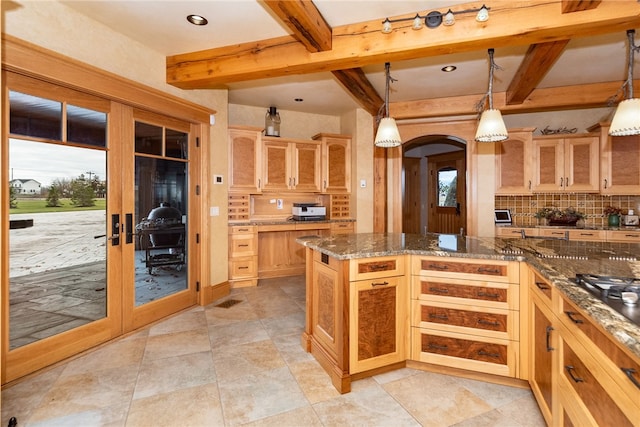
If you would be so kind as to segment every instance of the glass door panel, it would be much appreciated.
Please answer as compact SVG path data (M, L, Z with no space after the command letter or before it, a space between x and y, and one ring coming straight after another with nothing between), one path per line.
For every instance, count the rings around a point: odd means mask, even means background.
M106 317L106 220L106 151L14 139L10 139L10 192L11 196L9 246L9 341L11 350Z
M188 201L188 166L187 157L188 133L174 130L151 124L135 121L135 198L134 216L136 224L135 273L135 307L140 306L188 289L187 225Z

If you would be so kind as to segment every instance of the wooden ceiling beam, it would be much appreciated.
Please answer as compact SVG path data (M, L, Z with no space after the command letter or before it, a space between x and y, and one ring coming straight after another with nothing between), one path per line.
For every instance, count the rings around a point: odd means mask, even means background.
M593 9L597 7L601 2L601 0L562 0L562 13L568 13L585 10Z
M603 2L596 9L586 10L579 13L562 14L560 1L538 0L520 2L499 2L491 8L491 17L488 22L478 23L473 16L461 16L452 27L415 31L411 29L412 22L395 23L392 34L382 34L381 29L381 19L333 28L332 50L311 53L293 37L289 36L182 54L167 57L167 83L186 89L202 89L222 87L228 83L299 74L306 74L354 68L391 61L400 61L454 53L509 46L535 44L621 31L640 26L640 4L635 0L626 0ZM545 19L531 19L532 16L541 16Z
M309 0L266 0L262 2L285 23L293 33L293 37L303 44L309 52L327 51L331 49L331 42L332 30L314 4ZM348 69L331 71L338 81L353 97L358 104L366 111L375 116L384 102L365 75L364 71L360 68L352 68Z
M512 80L506 92L506 101L507 105L523 103L551 68L562 53L570 40L558 40L560 41L536 44L530 46L524 58Z
M331 72L340 83L355 99L363 109L373 116L378 115L380 109L384 103L384 101L366 77L364 71L360 68L353 68L355 69L338 70Z
M494 108L499 109L504 114L526 113L553 110L588 108L600 108L607 107L609 99L618 92L623 82L605 82L592 84L536 89L531 94L524 103L508 105L506 101L506 92L493 93ZM390 115L398 120L407 119L448 117L453 116L473 115L477 114L476 105L484 94L462 96L389 103ZM634 85L640 85L640 80L635 80Z
M332 46L332 30L311 0L263 0L262 4L266 5L293 33L293 36L305 46L309 52L330 51Z

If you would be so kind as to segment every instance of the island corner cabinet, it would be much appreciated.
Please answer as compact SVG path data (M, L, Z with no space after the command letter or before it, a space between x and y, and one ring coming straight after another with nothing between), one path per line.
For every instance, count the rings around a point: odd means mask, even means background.
M307 273L306 280L307 302L305 331L302 336L302 344L307 352L311 352L329 375L334 386L343 394L351 390L351 381L405 366L409 352L408 331L409 308L408 285L405 274L406 268L406 259L405 255L341 260L307 248Z

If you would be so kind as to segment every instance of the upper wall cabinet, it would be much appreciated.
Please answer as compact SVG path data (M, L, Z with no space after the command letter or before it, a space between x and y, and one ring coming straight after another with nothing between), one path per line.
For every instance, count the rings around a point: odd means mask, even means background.
M292 190L306 192L320 192L320 172L321 160L320 151L321 143L314 141L303 141L279 138L263 137L262 152L262 175L263 191L288 191Z
M531 146L534 127L520 130L509 130L509 139L501 142L495 143L496 175L496 195L525 195L532 193L532 163Z
M533 192L599 192L599 148L600 138L596 135L573 135L560 137L556 135L536 137L533 140Z
M601 151L600 160L601 173L600 182L600 193L610 195L635 195L640 194L640 136L612 137L608 135L609 128L609 124L598 123L588 130L600 132Z
M261 179L261 133L262 129L258 128L242 127L229 127L229 189L232 191L240 191L253 194L261 191L262 182Z
M343 193L350 192L351 182L351 138L346 135L325 134L321 133L314 136L313 139L321 141L322 159L322 174L321 178L322 192L327 193Z

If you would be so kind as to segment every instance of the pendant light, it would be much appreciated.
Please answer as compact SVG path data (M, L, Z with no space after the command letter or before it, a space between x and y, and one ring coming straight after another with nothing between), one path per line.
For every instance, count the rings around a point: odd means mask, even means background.
M508 138L508 134L501 113L498 109L493 109L492 87L493 81L493 72L498 67L495 63L493 58L494 52L494 48L488 50L490 66L489 75L488 92L480 102L480 108L484 108L485 99L488 98L489 109L483 111L480 120L475 137L476 142L495 142L504 140Z
M627 35L629 47L628 58L627 78L622 88L626 90L627 98L620 102L614 115L609 131L609 135L614 136L628 136L640 134L640 99L634 98L633 87L633 77L634 51L640 49L640 46L635 46L634 40L635 30L628 30Z
M385 65L386 85L384 107L385 114L381 119L379 123L375 139L375 146L387 148L396 147L402 144L397 126L395 120L389 116L389 84L392 79L389 72L390 68L390 64L388 61Z

